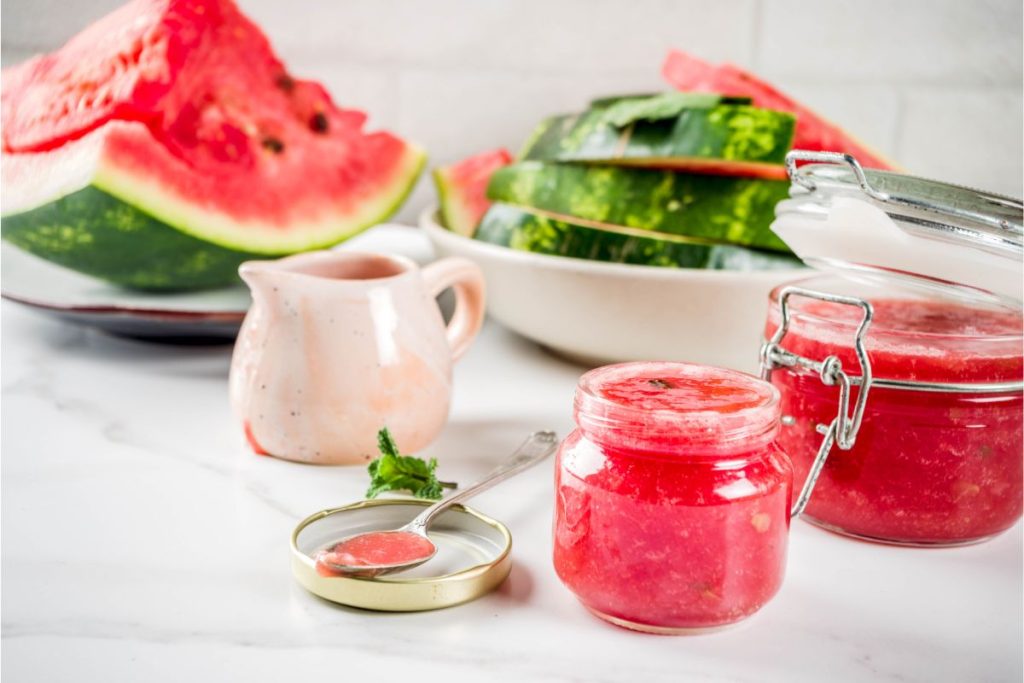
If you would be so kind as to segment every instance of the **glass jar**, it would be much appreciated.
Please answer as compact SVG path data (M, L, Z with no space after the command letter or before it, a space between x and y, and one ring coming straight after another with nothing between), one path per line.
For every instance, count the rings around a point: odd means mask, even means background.
M807 519L827 528L867 539L918 545L969 543L987 538L1011 527L1022 514L1022 415L1024 400L1020 391L977 393L880 386L874 380L854 445L848 450L834 452L825 463L804 514ZM822 275L798 284L814 292L851 293L872 304L874 317L864 341L874 376L887 380L957 384L1014 382L1023 373L1020 312L929 297L895 287L886 288ZM783 419L778 443L791 456L798 486L806 479L823 439L821 432L837 415L840 400L835 388L823 384L817 371L798 366L775 371L771 379L781 393ZM844 368L858 367L852 343L861 311L850 306L802 297L790 304L790 323L783 345L787 352L809 359L838 358ZM765 334L771 339L781 323L780 288L773 291ZM850 399L856 401L858 389L853 388Z
M574 412L577 429L564 440L557 457L554 532L554 566L562 582L596 615L617 625L655 633L681 633L718 628L744 619L763 607L780 588L785 565L792 485L791 463L774 442L779 430L779 394L771 385L744 373L683 363L651 362L606 366L584 374L576 390Z
M868 540L907 545L954 545L978 542L1004 531L1021 518L1024 439L1022 435L1024 318L1018 301L1011 301L1020 278L1019 202L953 186L863 170L852 160L852 172L840 172L830 165L789 169L794 181L793 198L779 205L774 229L809 261L837 273L778 288L771 294L762 355L763 376L781 390L782 424L778 443L792 458L797 485L809 482L814 494L806 501L806 519L828 529ZM851 229L897 241L879 251L876 245L860 244L856 262L828 257L819 226L846 210L846 222L832 220L828 230ZM945 249L926 262L919 260L930 249ZM944 264L955 260L961 270L949 275ZM915 196L899 195L898 190L915 189ZM861 190L864 207L856 207Z

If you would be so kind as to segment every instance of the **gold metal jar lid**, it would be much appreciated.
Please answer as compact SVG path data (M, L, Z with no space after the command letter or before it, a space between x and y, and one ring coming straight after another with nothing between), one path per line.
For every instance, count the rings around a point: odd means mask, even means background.
M422 611L443 608L470 601L488 593L503 582L511 570L511 535L505 525L470 508L458 505L441 514L431 526L429 535L438 549L437 555L423 565L402 573L374 578L359 578L319 575L314 558L318 551L351 535L368 531L400 527L421 512L431 502L408 499L385 499L364 501L315 513L298 524L291 536L292 574L302 586L319 597L344 605L378 611Z

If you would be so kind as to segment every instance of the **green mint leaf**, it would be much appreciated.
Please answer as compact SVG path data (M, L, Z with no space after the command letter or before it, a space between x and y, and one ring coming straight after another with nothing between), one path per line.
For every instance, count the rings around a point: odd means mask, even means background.
M604 120L617 128L622 128L641 120L654 121L676 118L686 109L707 109L724 102L732 104L742 104L750 102L749 98L727 98L715 93L685 92L667 92L651 96L627 97L617 100L605 100L610 102L604 112Z
M640 93L636 93L613 95L600 97L590 100L589 105L589 109L594 109L605 108L621 101L629 99L632 100L644 98L649 98L659 94L658 92L650 92Z
M414 495L417 497L426 499L437 500L443 497L443 489L435 479L433 482L427 483L420 487L418 490L414 491Z
M382 455L400 456L400 452L389 430L385 427L378 431L378 448Z
M374 498L382 493L392 491L407 491L416 497L435 500L443 497L443 488L455 488L454 484L438 481L436 475L437 459L431 458L429 462L414 456L402 455L386 426L378 432L378 446L382 456L369 463L367 470L370 476L370 485L366 493L366 498Z

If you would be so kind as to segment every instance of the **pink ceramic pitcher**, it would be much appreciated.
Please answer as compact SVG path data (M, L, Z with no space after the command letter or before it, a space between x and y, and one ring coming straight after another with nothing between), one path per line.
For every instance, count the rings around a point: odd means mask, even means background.
M324 251L296 255L275 261L254 261L243 264L239 272L252 291L253 304L241 328L232 359L230 383L232 406L254 451L296 461L331 464L367 462L377 456L376 437L379 428L387 426L404 452L416 452L434 439L445 423L449 407L452 363L466 351L480 328L484 313L484 281L478 266L462 258L445 258L422 268L404 257L356 252ZM446 329L434 297L450 286L456 294L455 314Z

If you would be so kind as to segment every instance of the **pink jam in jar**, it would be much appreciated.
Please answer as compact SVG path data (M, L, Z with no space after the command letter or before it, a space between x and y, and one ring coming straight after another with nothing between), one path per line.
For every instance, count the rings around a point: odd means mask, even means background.
M956 392L879 386L883 380L977 385L1020 382L1023 371L1021 310L965 303L862 282L852 284L833 277L819 277L799 284L805 289L852 295L871 302L875 315L864 339L874 379L866 401L863 420L851 450L832 448L805 512L805 518L829 529L869 540L912 545L953 545L980 541L1010 528L1022 515L1022 413L1024 402L1021 391ZM838 414L838 389L824 385L815 371L796 368L775 369L771 381L781 390L783 415L779 443L792 459L798 486L805 479L823 438L817 428L828 425ZM781 347L795 355L818 361L835 354L850 375L861 374L853 349L854 333L862 315L859 308L813 299L791 298L791 321ZM770 338L780 323L778 289L773 293L765 337Z
M791 463L774 442L779 429L779 394L770 384L740 372L683 363L647 362L606 366L584 374L576 390L574 414L578 428L561 444L556 469L556 498L554 528L554 566L561 580L591 612L617 625L656 633L681 633L722 627L750 616L768 602L780 587L785 567L792 484Z

